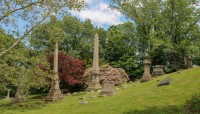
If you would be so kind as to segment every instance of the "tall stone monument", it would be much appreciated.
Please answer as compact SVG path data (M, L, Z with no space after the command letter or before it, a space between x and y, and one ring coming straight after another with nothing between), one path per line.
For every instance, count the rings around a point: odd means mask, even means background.
M146 82L151 80L150 67L150 61L149 61L147 56L145 56L144 59L143 64L144 62L144 71L142 79L139 81L143 82Z
M62 94L59 86L59 82L58 69L58 43L55 43L54 50L54 67L53 71L54 75L54 79L52 80L51 87L47 96L45 100L47 101L51 101L62 100L64 98L63 94Z
M94 42L94 46L93 61L92 76L92 80L89 85L88 90L96 90L101 88L101 86L99 82L99 77L100 73L99 68L99 40L98 35L96 32Z

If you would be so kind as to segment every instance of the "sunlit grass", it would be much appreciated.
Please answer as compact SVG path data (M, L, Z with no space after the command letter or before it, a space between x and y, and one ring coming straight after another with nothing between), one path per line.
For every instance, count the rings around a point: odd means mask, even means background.
M190 69L182 71L180 74L174 73L155 78L152 81L144 83L136 82L129 84L128 83L126 88L118 87L117 86L118 90L114 96L98 97L98 92L91 93L81 92L74 95L69 96L65 96L64 100L55 102L48 103L44 103L43 100L30 98L27 102L23 103L4 105L9 103L6 101L0 100L0 114L59 114L138 114L136 113L143 114L141 113L148 114L146 113L153 114L171 114L184 113L181 108L190 97L194 94L200 91L200 67ZM157 83L161 80L167 77L171 77L173 79L170 85L166 86L157 87ZM79 97L85 97L89 104L85 105L80 105ZM93 95L97 98L88 98ZM30 106L26 104L33 104Z

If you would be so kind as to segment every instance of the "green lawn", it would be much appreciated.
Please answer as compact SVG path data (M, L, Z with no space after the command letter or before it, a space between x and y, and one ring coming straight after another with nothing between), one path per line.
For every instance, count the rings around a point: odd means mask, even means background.
M134 82L130 84L127 84L126 88L118 87L119 88L115 96L98 97L94 98L89 98L89 96L94 95L98 96L98 92L91 93L87 93L81 92L74 95L69 96L65 96L64 100L62 101L53 102L49 103L45 103L41 100L36 98L30 98L27 102L19 104L8 104L8 100L0 100L0 114L138 114L178 114L182 114L182 107L186 101L186 100L190 99L193 94L200 92L200 67L182 71L180 74L174 73L155 78L151 81L146 83ZM173 78L171 85L165 86L157 87L158 80L166 79L164 78L169 77ZM89 104L85 105L80 105L79 97L85 97ZM26 107L22 104L36 104L32 108Z

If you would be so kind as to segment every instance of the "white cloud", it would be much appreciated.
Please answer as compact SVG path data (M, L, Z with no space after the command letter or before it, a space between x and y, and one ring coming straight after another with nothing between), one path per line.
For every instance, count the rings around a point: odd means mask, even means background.
M94 2L94 0L83 0L87 3L90 4Z
M101 2L97 2L100 0L86 0L91 7L80 11L80 12L75 11L71 11L72 15L78 16L80 18L84 20L88 18L92 21L92 23L96 25L97 26L101 27L105 25L116 25L121 23L123 22L119 19L122 17L122 14L119 12L115 10L113 10L108 7L108 4Z

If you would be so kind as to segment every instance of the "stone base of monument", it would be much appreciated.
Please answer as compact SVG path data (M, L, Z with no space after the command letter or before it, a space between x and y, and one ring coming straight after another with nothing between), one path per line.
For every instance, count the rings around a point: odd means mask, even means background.
M102 88L101 84L98 82L91 82L88 87L87 90L89 91L98 90Z
M104 81L103 83L103 87L99 94L100 95L110 95L115 93L115 82L113 81Z
M64 95L62 94L60 89L50 89L50 90L46 98L45 97L45 101L52 101L63 100L64 99Z
M143 82L147 82L151 80L151 76L149 75L143 75L143 76L140 81Z

